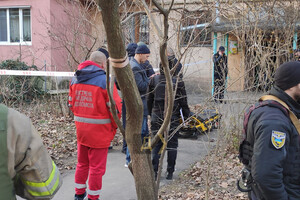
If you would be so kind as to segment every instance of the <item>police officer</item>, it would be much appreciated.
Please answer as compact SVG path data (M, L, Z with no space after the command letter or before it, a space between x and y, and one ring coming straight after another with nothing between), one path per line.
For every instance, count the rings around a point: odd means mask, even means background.
M223 102L225 89L226 79L228 73L227 58L226 54L225 53L225 49L222 45L221 47L220 45L219 50L217 53L213 55L214 71L214 99L216 103L220 102L221 103Z
M283 64L276 70L275 77L275 84L269 93L272 97L261 98L260 103L250 109L246 112L244 126L246 137L240 148L240 156L242 161L251 174L252 179L251 184L252 190L250 193L250 199L255 200L300 200L300 137L295 125L300 117L300 91L300 62L295 62L288 62ZM293 121L291 116L295 116Z
M166 81L163 69L164 68L160 67L160 75L154 76L151 80L149 86L149 93L147 101L148 108L148 112L151 117L151 130L154 135L157 133L163 122L164 116L165 94ZM190 115L190 111L188 106L185 87L183 81L179 81L177 87L172 116L171 121L170 129L169 133L171 133L179 126L180 110L181 108L185 118ZM170 138L167 144L167 175L166 179L171 180L173 177L173 173L175 169L176 160L177 156L178 138L177 132L173 137ZM159 164L160 152L162 145L161 140L154 148L152 152L152 162L156 178L158 169ZM172 79L174 88L178 78L173 77Z
M176 69L175 69L173 74L172 75L172 76L177 78L179 75L179 77L182 81L183 76L182 69L183 68L181 63L179 63L177 64L178 61L172 48L168 47L167 50L168 61L170 69L170 70L174 68L176 65Z
M0 105L0 173L0 199L11 200L15 200L17 195L23 198L33 200L41 199L45 200L52 199L62 184L62 178L57 167L50 157L37 131L33 126L29 118L16 111L1 104Z

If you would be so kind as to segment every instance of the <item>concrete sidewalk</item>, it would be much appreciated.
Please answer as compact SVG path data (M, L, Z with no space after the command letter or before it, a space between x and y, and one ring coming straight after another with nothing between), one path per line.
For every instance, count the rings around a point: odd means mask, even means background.
M135 185L133 177L128 169L124 167L125 161L125 154L121 153L120 149L118 147L114 147L114 149L109 151L108 157L107 168L106 173L103 178L103 186L101 196L101 200L133 200L137 199L136 196ZM178 158L177 156L176 170L174 174L174 179L177 179L179 174L184 170L189 168L193 163L200 160L208 153L210 148L214 145L217 139L217 132L215 131L207 135L204 135L198 138L198 140L183 139L179 139ZM70 200L74 199L74 175L75 171L73 170L68 172L63 175L64 181L62 188L58 192L53 200ZM165 179L166 159L165 155L164 170L162 174L161 185L167 184L171 182ZM19 200L22 198L18 198Z

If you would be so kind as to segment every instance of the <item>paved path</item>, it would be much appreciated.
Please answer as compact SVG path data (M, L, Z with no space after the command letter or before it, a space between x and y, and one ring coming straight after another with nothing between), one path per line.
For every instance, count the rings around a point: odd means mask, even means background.
M101 196L101 200L137 200L135 191L134 180L128 168L124 168L125 160L125 155L116 147L112 150L110 150L108 156L107 169L106 173L103 178L103 186ZM192 164L204 157L208 152L210 147L215 144L215 142L217 139L217 135L216 130L207 136L204 135L198 138L198 140L183 139L179 139L178 157L177 159L176 170L174 174L174 179L177 179L179 174L184 170L189 168ZM72 200L74 197L74 170L68 172L63 175L64 181L62 188L58 192L53 200ZM165 169L162 173L162 178L161 185L164 185L170 183L165 179ZM164 164L164 170L166 167L166 158ZM22 200L19 197L18 200Z

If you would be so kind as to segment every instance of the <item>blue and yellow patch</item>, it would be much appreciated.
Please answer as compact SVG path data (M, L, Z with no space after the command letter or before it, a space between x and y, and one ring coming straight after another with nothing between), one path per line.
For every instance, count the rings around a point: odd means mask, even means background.
M272 131L271 141L273 145L276 149L279 149L283 147L285 143L286 137L286 133L281 132L277 131Z

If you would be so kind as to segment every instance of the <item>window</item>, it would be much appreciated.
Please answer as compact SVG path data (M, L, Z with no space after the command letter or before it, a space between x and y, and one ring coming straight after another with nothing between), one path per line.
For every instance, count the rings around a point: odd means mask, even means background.
M136 43L140 41L144 42L145 44L149 44L149 20L147 16L148 15L137 15L135 16L130 18L124 26L123 31L125 36L126 42L127 43L132 43L132 42ZM127 13L127 17L133 14L131 13Z
M211 13L207 11L198 11L194 12L188 12L185 14L186 16L182 24L181 31L181 38L180 45L185 46L191 43L192 46L210 46L212 38L211 31L209 27L209 25L211 22L212 16L211 18Z
M29 8L15 8L1 9L0 7L0 44L3 43L13 44L26 43L31 43L31 13Z
M139 36L139 41L141 41L147 44L149 44L149 23L148 16L146 15L141 15L140 18Z

